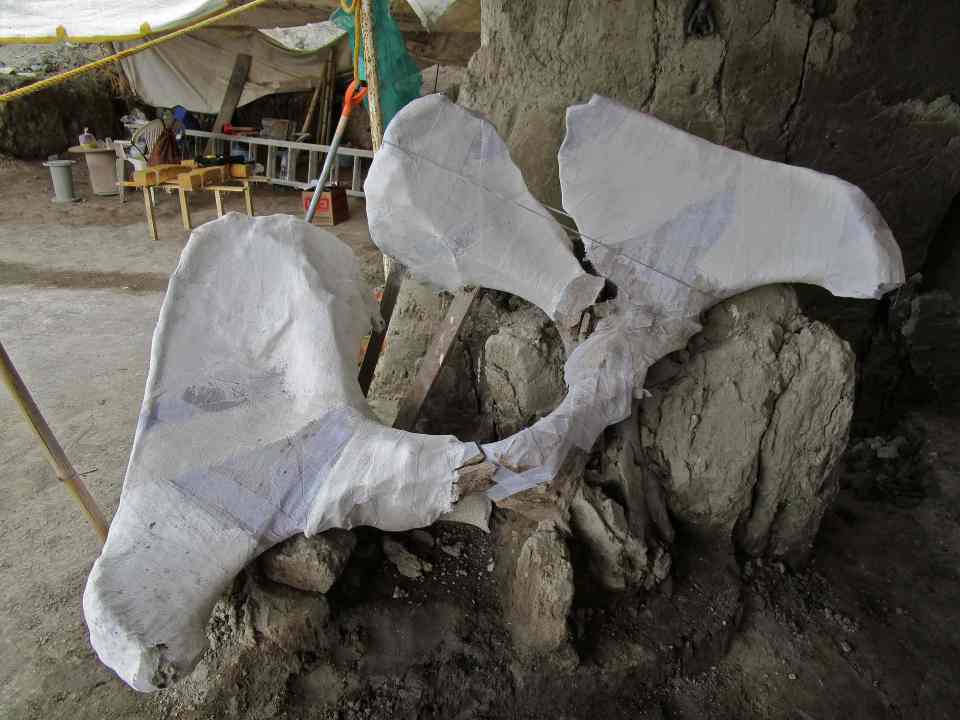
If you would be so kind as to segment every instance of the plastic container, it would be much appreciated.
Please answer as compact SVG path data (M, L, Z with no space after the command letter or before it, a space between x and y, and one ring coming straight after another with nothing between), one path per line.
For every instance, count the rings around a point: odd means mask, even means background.
M85 149L97 148L96 136L90 133L88 128L84 128L84 132L79 137L79 146Z
M72 166L77 161L51 159L44 163L44 166L49 168L52 181L54 186L55 196L51 201L61 203L77 202L80 198L75 195L72 179Z

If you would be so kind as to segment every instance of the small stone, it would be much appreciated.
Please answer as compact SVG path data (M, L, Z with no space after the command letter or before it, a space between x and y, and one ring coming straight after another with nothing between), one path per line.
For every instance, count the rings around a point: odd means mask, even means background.
M451 544L443 544L440 548L443 552L452 557L459 558L461 555L463 547L463 544L459 542Z
M402 576L412 579L417 579L433 568L427 563L423 563L417 556L410 552L400 543L386 535L383 539L383 549L386 556Z
M787 678L793 681L797 680L797 675L794 673L789 673Z
M852 646L844 640L840 640L839 644L841 651L845 654L849 654L852 650Z
M488 564L486 568L486 569L488 573L492 573L495 567L495 563L492 559Z
M349 530L334 529L312 537L297 536L267 551L260 560L260 566L265 576L273 581L302 591L324 593L328 592L345 567L356 544L356 539Z
M421 529L411 531L409 536L412 543L418 547L428 549L434 547L436 542L433 536L425 530Z

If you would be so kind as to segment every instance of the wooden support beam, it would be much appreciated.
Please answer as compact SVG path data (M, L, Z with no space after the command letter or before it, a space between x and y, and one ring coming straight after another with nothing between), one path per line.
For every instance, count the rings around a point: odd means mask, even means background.
M108 531L107 521L63 450L1 343L0 344L0 375L44 449L48 461L53 468L58 478L80 505L89 522L96 532L102 543L106 540ZM144 193L150 192L145 188Z
M368 393L383 345L405 272L402 266L396 265L391 273L387 278L380 304L380 312L385 324L383 330L372 334L369 341L363 358L358 376L358 381L364 396Z
M229 82L218 114L211 132L220 133L225 123L230 121L239 102L249 71L252 61L252 56L247 54L237 54ZM209 139L205 149L205 155L213 155L215 146L214 139Z
M452 347L457 338L465 320L480 292L479 288L460 290L454 298L441 325L433 336L431 343L421 363L414 381L407 394L400 403L393 427L405 430L412 430L424 403L446 364Z

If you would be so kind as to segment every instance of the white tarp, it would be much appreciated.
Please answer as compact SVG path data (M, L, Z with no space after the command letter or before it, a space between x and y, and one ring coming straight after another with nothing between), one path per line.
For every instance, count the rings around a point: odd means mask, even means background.
M284 47L264 33L254 29L203 29L122 60L121 65L133 91L149 104L158 107L185 106L189 111L217 114L230 79L230 71L239 53L252 55L252 64L238 105L244 105L260 97L278 92L291 92L305 90L320 84L326 76L326 64L331 56L341 70L350 69L351 60L347 43L340 41L346 32L324 22L326 47L308 51L292 50ZM115 43L117 49L139 43Z
M168 288L154 336L149 375L119 507L105 545L88 579L83 604L92 644L102 661L142 692L163 687L188 673L206 646L205 626L213 605L233 577L259 553L292 535L365 524L394 531L429 525L457 501L456 468L480 457L477 446L449 436L418 435L385 427L375 420L357 383L357 352L377 310L351 250L334 235L287 215L251 218L233 213L194 230Z
M175 29L227 8L231 4L225 0L117 0L111 2L84 0L0 0L0 42L18 42L27 43L63 39L79 42L100 42L141 37L146 34Z

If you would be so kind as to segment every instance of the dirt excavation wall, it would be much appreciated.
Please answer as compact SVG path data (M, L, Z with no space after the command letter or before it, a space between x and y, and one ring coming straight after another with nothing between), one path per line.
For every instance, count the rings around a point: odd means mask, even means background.
M881 210L902 247L908 275L936 270L926 264L930 248L960 190L960 81L954 71L954 48L960 46L960 5L949 0L913 3L884 0L646 0L620 3L551 1L545 2L483 2L483 45L471 61L459 102L486 113L496 124L534 195L554 207L560 204L556 154L563 137L565 108L599 93L656 116L707 139L766 158L835 174L862 187ZM805 307L818 318L828 319L864 359L872 345L880 360L867 368L863 416L874 418L891 409L912 376L919 375L935 384L956 383L945 360L912 363L900 327L888 328L887 308L871 303L834 301L824 292L802 289ZM913 315L920 337L956 324L956 305L934 297ZM960 243L955 224L942 244L955 249ZM951 347L956 347L956 331L951 329Z
M14 102L0 104L0 153L22 158L46 158L50 155L64 153L68 147L78 144L79 136L87 126L98 138L119 137L122 130L118 120L123 111L118 112L114 105L115 92L112 76L104 73L89 73L73 80L44 90ZM13 89L30 81L12 81L8 78L0 78L0 92Z

